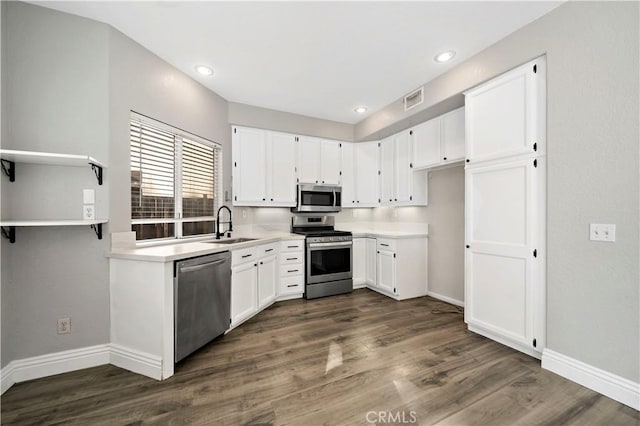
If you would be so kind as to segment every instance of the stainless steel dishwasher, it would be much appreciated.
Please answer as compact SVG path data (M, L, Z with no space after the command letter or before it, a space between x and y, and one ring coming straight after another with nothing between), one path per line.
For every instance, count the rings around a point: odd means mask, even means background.
M231 256L229 251L193 258L175 262L174 303L174 362L178 362L190 354L226 331L230 326Z

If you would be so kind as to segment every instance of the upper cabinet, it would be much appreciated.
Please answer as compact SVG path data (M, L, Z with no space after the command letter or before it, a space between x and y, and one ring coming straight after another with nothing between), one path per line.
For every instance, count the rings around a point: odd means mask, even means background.
M275 206L288 207L295 206L296 200L296 156L295 135L241 127L234 127L232 140L234 205L241 206Z
M342 194L342 208L359 207L374 207L378 206L380 201L379 186L379 151L378 142L362 142L358 143L344 143L342 147L342 165L343 169L341 178Z
M415 169L419 169L431 168L458 162L463 161L465 152L465 117L464 108L461 108L421 124L410 130L410 134L412 138L413 150L413 164Z
M300 136L298 144L298 159L299 171L298 178L300 183L306 183L329 184L338 185L341 181L341 154L342 144L341 142L306 136Z
M381 175L380 184L381 204L390 206L427 205L427 172L414 170L411 158L412 158L411 136L410 131L405 131L380 141L380 169Z
M466 159L470 163L532 153L544 154L545 142L545 109L546 102L544 89L545 85L544 77L538 74L537 63L523 67L519 67L470 91L465 94L467 146ZM495 117L501 117L500 125L496 125Z

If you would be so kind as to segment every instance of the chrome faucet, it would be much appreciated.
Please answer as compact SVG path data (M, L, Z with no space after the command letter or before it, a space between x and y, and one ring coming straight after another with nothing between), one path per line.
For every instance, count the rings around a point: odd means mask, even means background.
M220 239L221 236L224 236L224 232L220 232L220 224L221 226L220 217L220 213L222 209L226 209L229 213L229 221L227 222L221 222L224 224L229 224L229 227L227 231L229 238L231 235L232 230L233 232L232 225L232 212L227 206L223 205L218 209L217 213L216 224L216 239Z

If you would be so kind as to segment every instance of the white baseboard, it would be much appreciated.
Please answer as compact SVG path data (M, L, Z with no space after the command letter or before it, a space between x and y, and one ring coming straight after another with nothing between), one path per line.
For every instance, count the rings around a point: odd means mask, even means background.
M532 348L515 341L482 326L475 323L467 322L468 330L493 340L504 345L512 348L533 357L537 359L541 359L542 353Z
M429 296L442 301L464 308L464 302L435 292L427 291L427 296Z
M592 366L549 349L544 349L542 356L542 367L559 375L604 395L635 409L640 411L640 384Z
M9 389L13 384L25 381L49 376L101 365L108 364L110 357L110 351L109 344L103 344L94 346L70 350L12 361L2 369L0 376L0 394Z
M110 363L118 367L158 380L163 380L162 358L115 344L110 344Z

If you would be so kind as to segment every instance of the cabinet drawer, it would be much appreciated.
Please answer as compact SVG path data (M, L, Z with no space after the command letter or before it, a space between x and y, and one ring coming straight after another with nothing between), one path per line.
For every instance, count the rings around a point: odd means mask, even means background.
M280 275L284 280L284 277L297 276L297 275L302 276L304 275L304 265L301 263L297 264L285 265L280 265Z
M304 260L304 256L303 252L284 252L280 254L280 265L297 264L302 264Z
M258 250L261 246L256 247L251 247L242 249L232 250L232 266L233 266L247 262L257 260L259 256L259 252L261 254Z
M396 247L396 240L392 239L384 238L378 238L377 241L377 250L388 250L395 251Z
M262 257L277 254L279 249L279 245L276 241L276 243L267 244L256 247L258 253L256 254L260 257Z
M283 277L280 281L280 285L281 293L299 293L304 291L304 280L302 276L294 276L292 277Z
M280 250L281 252L290 251L299 251L304 250L304 244L305 240L304 239L301 239L297 240L293 240L281 241L280 244Z

